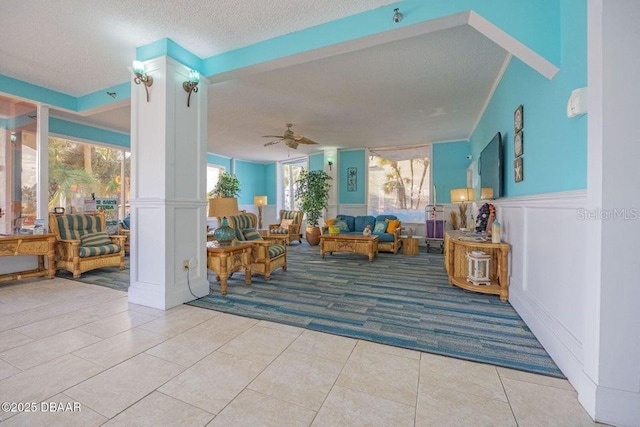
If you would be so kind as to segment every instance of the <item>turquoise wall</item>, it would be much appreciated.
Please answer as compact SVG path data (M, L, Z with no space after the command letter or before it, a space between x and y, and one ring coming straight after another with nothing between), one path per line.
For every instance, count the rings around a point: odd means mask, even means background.
M366 150L338 151L338 164L339 168L338 175L338 182L331 185L338 185L338 199L340 204L366 204L366 172L367 161L366 156ZM357 187L356 191L348 191L347 186L347 172L350 167L357 167Z
M317 153L309 156L309 171L320 170L324 170L324 153Z
M587 85L587 29L586 2L582 0L561 0L560 17L562 25L561 38L561 59L560 70L552 81L544 78L517 59L512 60L471 139L472 156L476 159L498 130L502 133L505 149L504 191L506 197L581 189L586 188L587 170L587 117L567 118L566 107L571 91ZM524 109L523 149L523 181L516 183L514 179L513 112L521 103Z
M238 200L239 204L253 204L253 200L254 196L267 194L267 191L265 179L265 164L236 160L235 163L235 174L241 184L241 189L240 196Z
M436 198L435 203L442 204L450 203L450 190L457 188L466 187L466 171L470 163L467 157L470 153L470 143L467 141L432 144L432 181L436 191ZM433 203L433 195L432 193L431 203Z
M207 159L207 163L219 166L224 167L226 172L232 172L231 162L231 158L225 157L210 153L207 153L206 157Z
M277 163L270 163L265 165L264 166L264 172L265 194L268 198L268 204L275 205L277 200Z

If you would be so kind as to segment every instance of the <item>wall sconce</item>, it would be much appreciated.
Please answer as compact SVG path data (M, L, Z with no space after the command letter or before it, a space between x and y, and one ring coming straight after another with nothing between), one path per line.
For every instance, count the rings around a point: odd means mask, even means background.
M399 12L399 8L395 8L394 11L393 17L393 21L394 23L398 23L403 19L403 15Z
M332 156L328 156L327 159L327 163L331 172L332 169L333 162L333 158Z
M153 85L153 78L145 73L145 69L144 62L135 60L137 61L133 61L132 70L135 75L134 82L139 85L139 84L143 83L145 88L146 94L146 99L149 103L149 92L148 88Z
M199 72L195 70L190 70L189 77L187 81L183 82L183 88L188 94L187 106L190 107L190 97L193 92L198 92L198 88L197 86L199 82L200 78Z

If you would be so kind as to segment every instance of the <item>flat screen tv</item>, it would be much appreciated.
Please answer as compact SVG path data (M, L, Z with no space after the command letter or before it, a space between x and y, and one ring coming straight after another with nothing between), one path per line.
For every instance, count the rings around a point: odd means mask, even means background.
M479 158L478 165L480 180L480 184L481 188L492 188L493 192L493 198L498 198L503 196L503 178L504 174L503 167L503 140L499 131L482 151Z

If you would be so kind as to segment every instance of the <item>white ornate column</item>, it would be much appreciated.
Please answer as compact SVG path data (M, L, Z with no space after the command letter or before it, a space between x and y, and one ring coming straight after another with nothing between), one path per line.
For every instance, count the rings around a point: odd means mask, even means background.
M198 92L191 95L189 108L183 84L189 77L189 68L166 56L145 61L145 72L154 79L150 87L148 103L144 84L132 84L131 109L131 221L130 262L131 272L128 296L130 302L161 309L167 309L195 299L209 293L206 266L206 164L207 81L201 79ZM189 268L184 268L185 260Z

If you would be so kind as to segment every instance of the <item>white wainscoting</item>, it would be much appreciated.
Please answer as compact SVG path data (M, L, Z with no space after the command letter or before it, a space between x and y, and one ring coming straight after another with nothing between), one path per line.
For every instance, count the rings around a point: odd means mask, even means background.
M577 389L582 375L584 358L582 345L584 341L585 273L586 249L585 241L586 223L577 212L586 205L586 190L495 200L498 221L502 224L503 240L511 245L509 301L526 323L568 379Z

